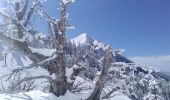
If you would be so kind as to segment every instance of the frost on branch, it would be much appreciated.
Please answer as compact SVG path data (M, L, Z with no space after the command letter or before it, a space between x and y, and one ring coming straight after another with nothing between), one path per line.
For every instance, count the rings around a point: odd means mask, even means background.
M65 5L69 4L70 3L74 3L76 1L74 0L61 0L61 2Z
M23 1L19 1L14 1L13 3L13 7L14 15L7 15L3 13L1 13L0 12L1 16L6 17L8 21L10 20L12 25L16 26L15 27L16 33L12 30L10 31L16 35L15 38L12 35L8 36L3 30L1 33L2 36L0 38L4 40L5 41L10 41L15 47L26 55L32 62L32 63L27 66L21 67L23 68L18 68L14 69L10 75L11 76L15 75L17 73L30 69L37 68L41 67L47 71L49 75L42 76L42 75L38 76L34 76L26 77L25 78L18 81L18 82L14 88L23 83L27 81L28 81L45 78L45 79L49 80L50 86L50 92L54 93L56 96L60 96L65 94L66 92L72 86L68 87L68 85L66 75L66 55L67 41L66 37L67 21L68 16L67 11L67 5L72 2L70 1L60 1L61 11L61 16L58 21L53 17L49 16L45 11L43 7L42 0L35 0L31 1L27 0ZM37 30L33 30L31 26L32 23L31 20L33 14L35 14L39 16L49 23L49 32L52 33L51 37L40 37ZM35 46L37 45L32 45L33 41L39 39L42 44L45 44L47 39L53 39L53 44L55 44L56 45L51 48L42 48ZM55 77L51 77L52 74ZM31 6L27 5L31 4Z
M105 51L104 59L102 68L101 75L100 74L98 81L97 79L95 88L91 94L88 98L87 100L100 100L100 96L102 91L103 85L104 87L104 82L106 81L106 77L108 73L109 69L110 66L111 68L111 63L113 58L112 47L111 46L107 46L107 49Z

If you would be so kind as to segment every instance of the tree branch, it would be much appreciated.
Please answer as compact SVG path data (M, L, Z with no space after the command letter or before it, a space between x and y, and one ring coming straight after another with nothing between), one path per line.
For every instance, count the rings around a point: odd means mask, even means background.
M4 17L6 19L10 20L13 24L17 26L17 28L21 28L19 29L26 31L28 30L19 22L15 19L7 15L0 11L0 15Z
M114 93L117 89L118 91L119 87L115 88L114 88L110 91L104 96L103 95L102 99L108 99L112 93Z
M29 77L27 77L23 79L16 83L16 86L15 84L13 88L17 87L18 86L24 82L32 80L41 79L46 79L51 83L53 81L52 77L44 75L40 75L42 76Z
M22 16L21 14L22 18L23 19L26 13L28 7L29 1L30 0L25 0L25 3L21 12Z
M43 61L49 57L47 57L41 54L35 52L34 54L29 47L28 43L27 42L23 42L10 37L11 36L7 36L2 33L4 32L0 32L0 36L1 34L0 39L2 40L8 42L6 43L14 44L16 48L24 52L33 62L38 64L39 62Z
M34 9L32 6L30 9L30 11L29 11L24 24L25 28L27 26L30 20L33 13Z

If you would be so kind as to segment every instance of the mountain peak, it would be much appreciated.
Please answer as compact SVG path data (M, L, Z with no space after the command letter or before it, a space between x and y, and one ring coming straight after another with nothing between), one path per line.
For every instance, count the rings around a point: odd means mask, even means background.
M88 33L85 33L81 34L78 36L70 40L71 42L76 44L76 46L81 45L85 45L93 42L94 40L90 37L86 34Z
M78 36L84 37L87 37L88 36L87 33L83 33Z

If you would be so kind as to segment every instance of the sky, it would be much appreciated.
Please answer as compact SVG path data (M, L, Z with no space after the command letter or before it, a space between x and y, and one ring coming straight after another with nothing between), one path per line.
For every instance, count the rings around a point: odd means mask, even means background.
M170 41L170 0L76 0L76 2L69 6L70 23L76 26L76 30L68 31L67 37L72 38L82 33L86 33L90 36L107 44L111 44L114 49L126 49L125 55L137 63L142 65L151 66L155 68L159 69L163 71L170 71L170 45L169 47ZM46 9L49 13L54 16L58 16L57 5L58 0L47 0L46 5Z
M90 36L103 42L107 44L111 44L115 49L120 48L126 49L126 56L137 56L166 55L170 55L170 46L167 45L170 43L170 0L99 0L76 0L76 2L72 4L69 8L70 19L71 19L70 23L76 26L76 30L70 31L67 34L69 38L71 38L85 32ZM47 0L46 4L46 9L48 13L54 16L57 16L59 11L57 10L58 0Z
M75 30L68 31L67 36L71 38L75 37L82 33L86 33L93 38L101 41L107 44L111 44L114 49L126 49L125 55L133 60L138 63L145 64L150 66L154 66L163 70L170 69L170 45L169 47L170 41L170 0L75 0L77 1L69 6L69 16L70 20L69 23L76 26ZM48 13L50 15L57 17L59 16L59 0L46 0L45 5L45 9ZM35 25L44 30L46 30L46 26L41 22L43 24L39 24Z

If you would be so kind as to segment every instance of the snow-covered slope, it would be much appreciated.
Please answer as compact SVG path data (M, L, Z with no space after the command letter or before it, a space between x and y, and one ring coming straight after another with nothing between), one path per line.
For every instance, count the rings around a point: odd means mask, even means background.
M46 80L38 80L29 83L37 87L32 89L35 91L22 93L12 95L2 94L0 96L0 100L6 98L14 100L20 100L17 96L21 98L27 98L31 97L31 100L45 100L42 98L49 98L49 100L69 100L78 100L87 98L90 93L94 89L95 83L101 70L104 54L104 50L107 45L99 41L92 38L86 34L81 34L81 35L68 41L68 49L66 63L67 61L66 68L66 75L69 82L73 82L74 87L75 86L81 83L78 87L70 92L67 92L66 96L58 98L51 94L39 90L48 91L49 89L49 84L47 84ZM157 97L160 100L170 100L168 97L168 93L170 93L169 86L170 88L169 82L169 78L165 75L159 72L157 72L152 69L145 67L137 65L123 55L124 49L117 50L113 50L114 54L114 58L107 77L107 81L105 82L105 86L102 92L102 97L106 96L106 94L114 90L110 97L106 98L112 100L130 100L129 97L133 100L153 100L147 98L153 98ZM19 50L13 50L13 45L5 43L2 41L0 41L0 68L1 66L0 74L0 78L7 74L11 73L12 69L21 67L26 66L32 63L32 62L24 53ZM39 37L39 39L37 42L37 38L32 40L31 44L30 49L34 52L51 57L56 50L52 49L52 46L47 46L52 42L45 36ZM44 75L49 75L49 73L44 69L38 67L25 71L17 76L20 78L31 76ZM0 87L0 93L9 92L13 93L24 92L18 88L15 90L11 91L11 81L7 81L3 77ZM38 96L34 96L33 94L39 94ZM82 89L80 92L80 88Z
M85 94L81 93L83 94L75 94L68 92L67 92L65 96L56 97L56 96L50 93L44 92L37 90L39 91L34 91L23 93L14 94L10 95L6 94L0 94L0 100L85 100L87 96L87 94L83 93ZM119 94L109 100L130 100L128 97L123 95Z
M37 68L29 69L20 73L18 73L10 77L10 75L14 69L15 69L28 66L33 62L22 52L18 50L15 50L14 46L11 44L5 43L2 41L0 41L0 69L1 67L0 73L1 83L0 88L0 92L11 92L11 93L15 91L16 92L22 91L18 88L15 89L17 90L11 90L11 85L13 85L13 82L19 80L17 79L22 79L26 77L36 76L41 75L49 75L47 71L48 70L43 69L39 67ZM44 83L47 80L36 80L38 81L31 82L32 86L37 85L39 85L40 86L36 88L38 89L42 89L43 86L48 84ZM35 52L37 52L48 55L52 54L53 49L51 50L45 50L48 52L43 53L40 49L39 52L36 48ZM12 78L9 81L8 79L7 81L8 77ZM27 89L27 88L28 87L24 88Z

